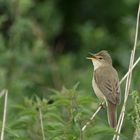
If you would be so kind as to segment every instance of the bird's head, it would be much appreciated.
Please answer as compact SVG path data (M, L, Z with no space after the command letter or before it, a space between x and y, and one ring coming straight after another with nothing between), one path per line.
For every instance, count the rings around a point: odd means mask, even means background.
M107 51L103 50L95 54L91 54L90 52L91 56L92 57L88 57L86 58L92 60L94 67L94 69L96 69L101 66L108 65L112 65L112 61L111 57Z

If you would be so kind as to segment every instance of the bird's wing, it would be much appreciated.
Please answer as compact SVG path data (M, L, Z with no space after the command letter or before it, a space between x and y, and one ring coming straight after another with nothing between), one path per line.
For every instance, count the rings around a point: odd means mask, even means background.
M103 93L107 100L114 104L117 104L119 102L120 98L120 88L119 84L118 75L115 69L114 69L111 65L109 69L107 66L105 66L103 67L95 70L94 75L95 81L98 87L102 93Z

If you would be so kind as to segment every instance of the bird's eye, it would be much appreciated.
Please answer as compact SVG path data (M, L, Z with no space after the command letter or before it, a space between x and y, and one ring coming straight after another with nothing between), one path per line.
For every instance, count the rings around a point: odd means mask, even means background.
M97 59L101 60L104 58L100 57Z

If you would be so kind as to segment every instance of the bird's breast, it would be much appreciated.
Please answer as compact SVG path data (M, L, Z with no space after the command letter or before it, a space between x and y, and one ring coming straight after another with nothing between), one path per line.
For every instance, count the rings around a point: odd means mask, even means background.
M92 82L92 86L94 91L96 95L99 99L99 100L103 101L107 100L106 99L104 95L100 90L98 87L98 86L95 81L94 76L93 77Z

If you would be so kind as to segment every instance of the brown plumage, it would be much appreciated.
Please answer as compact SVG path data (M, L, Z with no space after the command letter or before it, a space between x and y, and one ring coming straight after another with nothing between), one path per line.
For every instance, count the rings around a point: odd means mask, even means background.
M104 100L106 101L108 116L108 120L111 127L116 127L117 121L117 105L119 104L120 98L120 89L118 76L117 71L113 68L112 64L112 60L110 56L107 51L102 51L98 53L87 59L91 59L93 63L94 67L93 77L92 84L93 88L95 92L95 93L99 99L103 101Z
M120 97L120 92L118 76L116 71L113 67L109 65L110 66L104 66L99 68L94 71L94 78L97 85L99 89L105 97L106 102L108 110L107 109L108 113L108 120L111 127L115 127L117 122L117 105L119 102L120 98L119 95Z

